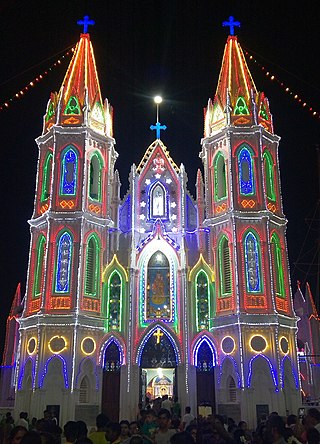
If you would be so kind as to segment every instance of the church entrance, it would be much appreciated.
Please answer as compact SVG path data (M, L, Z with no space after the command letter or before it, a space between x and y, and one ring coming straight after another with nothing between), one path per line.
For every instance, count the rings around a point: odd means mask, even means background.
M103 382L102 397L101 410L111 421L118 422L119 420L119 411L120 389L120 369L121 363L119 350L115 342L111 342L109 346L106 348L105 355L103 373Z
M208 342L204 340L199 346L196 357L197 380L197 401L198 411L197 413L205 417L216 412L215 397L215 378L214 371L215 361L213 351Z
M144 407L149 403L157 410L161 401L165 396L173 399L177 394L177 383L176 374L177 360L173 344L165 332L158 328L149 338L145 345L141 356L140 367L140 401Z

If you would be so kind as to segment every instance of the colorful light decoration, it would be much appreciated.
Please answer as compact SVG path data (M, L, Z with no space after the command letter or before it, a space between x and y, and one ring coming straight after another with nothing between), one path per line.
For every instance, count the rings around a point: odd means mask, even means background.
M249 52L249 51L244 49L244 53L247 55L249 60L258 65L265 75L267 77L272 81L277 83L282 89L286 93L295 101L304 108L311 113L312 116L320 120L320 112L314 109L314 107L309 105L304 99L300 97L300 94L296 93L276 76L270 72L267 67L258 62Z
M34 337L29 338L29 339L27 343L27 351L30 356L35 354L37 350L37 339L38 338Z
M82 353L88 356L92 355L95 352L96 348L96 342L94 338L88 336L88 337L83 338L83 339L81 342L81 349Z
M65 337L63 336L55 335L57 336L53 336L48 342L48 347L51 353L57 355L62 352L66 350L67 348L68 343Z
M31 81L24 87L18 91L15 95L8 99L0 105L0 111L2 111L10 107L11 103L21 98L35 86L40 82L55 68L61 64L61 60L63 60L68 56L74 52L75 48L75 46L70 47L72 48L68 48L68 51L63 55L52 65L45 71L40 74Z

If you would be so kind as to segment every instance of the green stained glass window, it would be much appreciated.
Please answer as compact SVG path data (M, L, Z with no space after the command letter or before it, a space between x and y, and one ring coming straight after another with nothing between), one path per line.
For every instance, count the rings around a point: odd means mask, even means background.
M260 116L261 117L266 120L269 120L269 117L267 113L265 105L262 103L259 114Z
M215 201L218 201L226 198L227 197L227 193L226 170L225 160L224 156L220 153L219 152L215 160L214 167L214 195Z
M41 296L43 280L44 263L45 251L46 240L44 236L42 235L41 235L38 240L36 250L35 264L34 275L33 298L37 298Z
M50 102L47 113L45 119L46 122L48 122L55 113L55 110L54 105L52 101L50 101Z
M276 201L275 186L275 180L274 165L272 157L269 151L265 151L263 155L265 177L265 179L266 192L267 198L273 201Z
M210 300L210 289L208 276L205 272L201 270L197 275L196 280L196 302L197 324L197 329L200 330L207 329L208 331L209 325Z
M86 261L85 284L85 294L92 297L99 297L98 291L99 287L100 271L100 251L99 244L95 236L93 234L89 239L87 244L86 253Z
M120 274L115 270L111 275L109 279L108 286L108 295L107 312L108 324L110 330L117 330L117 331L121 329L121 309L122 287L122 280Z
M282 250L279 237L275 232L271 238L271 249L272 263L273 275L275 290L276 295L282 298L285 298L284 275L283 271Z
M230 250L228 238L224 235L219 242L218 251L218 264L220 272L220 294L222 297L231 294L232 288L232 282L231 263Z
M41 199L42 202L47 200L49 198L50 194L51 183L52 171L52 162L53 158L52 153L48 154L43 166L42 182Z
M241 96L239 97L238 98L235 106L234 113L236 115L248 115L250 114L246 103L243 97Z
M69 99L65 108L64 114L67 115L79 115L81 111L80 110L79 102L77 98L75 96L71 96Z

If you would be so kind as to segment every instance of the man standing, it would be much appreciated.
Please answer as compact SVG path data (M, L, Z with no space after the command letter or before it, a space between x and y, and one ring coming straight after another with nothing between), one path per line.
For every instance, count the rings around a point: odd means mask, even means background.
M171 424L171 412L166 409L161 408L158 415L158 424L159 428L155 435L154 439L156 444L170 444L170 440L171 436L175 435L177 432L176 430L170 428Z

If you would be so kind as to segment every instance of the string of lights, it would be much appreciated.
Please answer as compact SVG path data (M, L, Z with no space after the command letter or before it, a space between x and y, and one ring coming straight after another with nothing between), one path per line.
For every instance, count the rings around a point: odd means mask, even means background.
M278 83L281 88L288 94L292 97L291 98L304 108L308 110L313 117L320 119L320 112L316 110L311 106L298 94L292 90L283 82L276 76L270 72L267 67L262 64L256 60L254 56L249 53L248 50L244 49L244 52L248 59L257 65L265 75L267 77L272 81Z
M14 101L18 100L23 97L30 90L34 87L40 82L53 70L62 63L62 61L75 51L75 47L73 46L57 60L46 70L39 74L34 78L25 86L18 91L10 98L4 102L0 104L0 111L2 111L10 107L10 106Z

